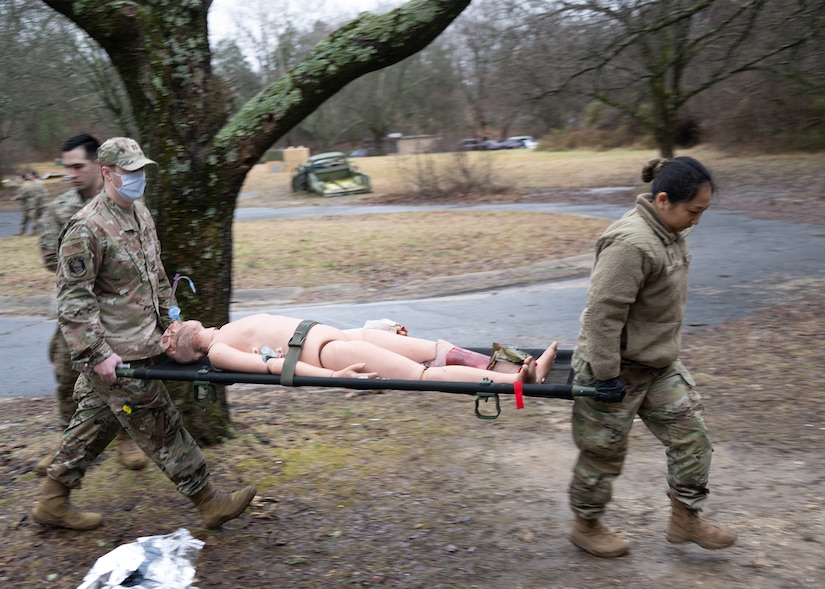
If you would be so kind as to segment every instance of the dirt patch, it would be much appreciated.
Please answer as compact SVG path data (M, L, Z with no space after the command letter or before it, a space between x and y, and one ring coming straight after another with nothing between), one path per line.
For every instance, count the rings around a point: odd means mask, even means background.
M823 530L823 417L819 390L799 395L772 353L782 342L800 344L793 352L803 380L817 375L815 351L825 330L822 304L803 307L796 300L756 321L744 320L686 338L686 360L694 366L717 440L709 517L740 532L738 546L718 553L668 545L662 538L667 516L663 479L664 458L658 444L640 427L635 431L625 476L621 476L607 521L634 545L630 557L608 562L589 557L566 543L569 519L564 490L575 454L569 438L569 402L528 400L527 409L518 412L506 398L502 418L490 423L473 417L471 399L439 393L346 395L343 390L295 391L246 386L234 388L230 396L238 438L207 453L222 486L255 481L261 492L249 514L218 532L202 530L192 509L156 470L134 473L120 470L111 454L87 479L86 489L76 494L77 504L104 512L108 524L100 530L78 533L40 528L26 517L38 480L26 471L55 438L51 400L4 401L2 426L7 435L1 451L4 498L0 516L4 529L1 579L17 587L75 587L97 556L132 538L186 527L206 543L198 565L198 587L326 587L342 585L404 587L657 587L675 577L688 586L735 587L807 586L825 573L821 560ZM731 341L747 343L722 369L720 359Z
M433 392L360 394L334 389L283 389L245 385L232 388L229 395L237 437L206 451L216 483L225 488L254 482L260 493L246 514L218 531L203 530L193 509L156 468L135 472L120 469L110 449L73 497L77 505L104 513L106 526L87 533L38 527L28 516L39 482L30 469L57 439L52 399L0 400L0 481L3 491L0 503L0 585L19 588L75 588L99 556L140 536L168 533L182 526L207 543L198 559L196 586L201 588L330 587L340 586L433 588L660 587L677 579L680 586L774 588L819 586L825 574L822 555L825 530L825 414L820 387L825 311L821 280L797 284L786 302L760 315L684 336L684 358L696 376L716 445L707 518L738 531L739 541L730 549L711 553L692 545L673 546L663 539L668 516L662 447L640 424L634 430L624 475L620 478L605 522L632 543L631 555L617 560L598 560L578 550L565 539L571 522L565 491L575 454L569 433L569 401L528 399L524 410L517 411L511 398L502 398L502 416L495 422L475 418L472 397Z

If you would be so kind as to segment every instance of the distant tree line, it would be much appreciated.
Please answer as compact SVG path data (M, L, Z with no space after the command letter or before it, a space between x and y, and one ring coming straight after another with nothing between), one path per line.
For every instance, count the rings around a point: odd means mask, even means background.
M550 149L583 146L656 145L665 156L703 141L749 149L821 149L825 147L824 50L825 1L643 0L615 1L477 0L429 48L399 64L352 82L284 139L321 149L367 142L381 152L388 133L441 135L445 149L454 149L461 137L501 138L522 133L543 138ZM261 14L256 30L248 29L237 40L220 42L215 52L215 67L232 85L242 103L262 85L287 69L334 26L317 20L300 30L294 23L269 20ZM244 55L253 55L254 67Z
M462 137L499 138L521 134L544 138L546 147L561 148L583 146L656 145L663 154L704 141L747 149L782 150L825 148L825 38L825 0L576 0L553 2L542 0L476 0L432 45L400 63L365 76L349 84L281 138L279 145L309 145L313 150L370 146L380 154L390 133L439 135L444 149L454 149ZM81 127L105 137L117 129L137 130L121 79L106 55L85 33L37 0L0 0L0 159L0 167L10 173L16 164L53 156L62 138ZM213 47L213 70L229 83L236 109L299 62L316 43L345 23L310 19L309 14L275 18L259 5L257 15L239 22L242 33Z

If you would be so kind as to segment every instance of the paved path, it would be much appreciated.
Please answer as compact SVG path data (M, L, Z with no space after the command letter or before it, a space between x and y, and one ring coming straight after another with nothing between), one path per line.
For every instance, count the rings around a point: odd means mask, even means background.
M781 298L793 281L825 276L825 228L811 225L753 219L742 213L711 210L689 238L693 259L685 330L693 330L751 314ZM344 305L287 306L233 309L232 319L254 312L275 312L311 318L342 327L358 326L368 319L393 318L408 326L413 335L432 339L443 338L465 346L489 346L492 341L504 341L528 347L542 347L555 338L563 348L572 347L578 330L578 317L584 304L587 278L580 278L511 288L498 288L473 294ZM52 395L54 383L46 352L48 341L55 327L54 320L41 317L0 317L0 370L4 376L0 389L0 397ZM412 207L303 207L295 209L238 209L238 218L289 217L304 215L407 211ZM610 206L575 206L544 204L494 205L473 208L512 210L560 211L616 218L626 209ZM18 220L7 213L0 213L0 237L5 226L16 230Z

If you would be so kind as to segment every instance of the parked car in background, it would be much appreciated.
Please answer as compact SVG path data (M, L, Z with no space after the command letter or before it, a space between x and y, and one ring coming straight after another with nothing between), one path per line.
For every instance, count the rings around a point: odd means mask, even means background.
M310 157L306 163L300 164L292 178L292 188L294 192L308 191L324 197L367 193L372 191L369 178L366 174L359 172L355 166L349 163L345 154L341 152L326 152Z
M534 149L538 146L538 142L534 140L532 136L511 136L506 141L508 144L514 146L511 148L521 148Z
M505 149L513 149L524 148L524 144L521 141L512 139L513 138L508 138L502 142Z
M356 149L349 153L349 157L355 158L358 157L368 157L378 155L377 150L371 147L362 148Z
M505 141L501 141L493 139L483 141L484 149L489 150L495 150L506 149Z
M482 150L486 149L484 143L474 138L468 138L460 141L459 146L461 150Z

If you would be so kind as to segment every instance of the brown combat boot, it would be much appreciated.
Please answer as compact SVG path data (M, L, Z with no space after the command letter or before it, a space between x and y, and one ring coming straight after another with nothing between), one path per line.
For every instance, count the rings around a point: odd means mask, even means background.
M32 517L39 525L56 526L74 530L89 530L94 529L102 525L102 517L99 513L87 512L82 512L76 509L68 500L70 489L52 478L46 477L41 487L36 505L32 513Z
M257 492L255 487L250 486L234 492L215 490L208 481L206 486L197 493L189 498L198 510L207 528L212 529L218 528L224 523L239 516L247 507Z
M146 455L124 429L121 429L116 438L117 442L117 453L119 462L127 469L138 470L145 468L148 461Z
M571 534L569 538L572 543L583 550L596 556L606 558L623 556L629 552L629 545L624 541L605 527L599 520L589 520L576 516Z
M699 515L699 511L691 509L672 494L668 493L672 506L672 515L666 535L667 542L676 543L694 542L705 549L719 549L729 547L735 543L737 536L735 532L718 527L703 520Z

